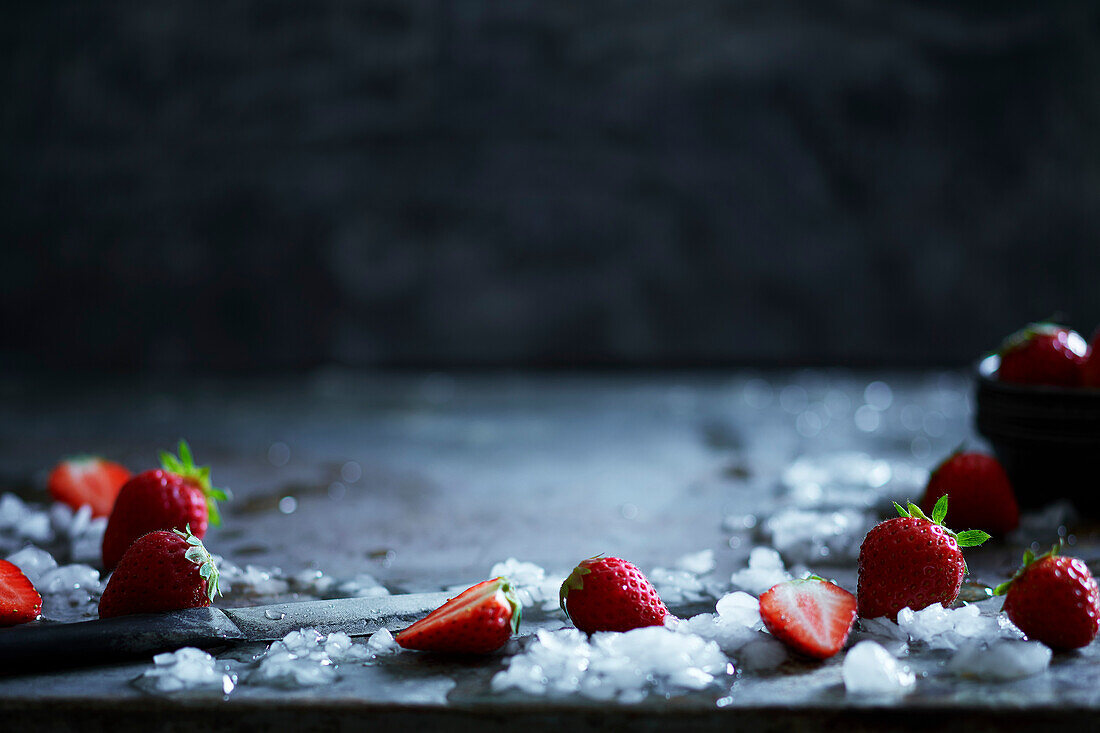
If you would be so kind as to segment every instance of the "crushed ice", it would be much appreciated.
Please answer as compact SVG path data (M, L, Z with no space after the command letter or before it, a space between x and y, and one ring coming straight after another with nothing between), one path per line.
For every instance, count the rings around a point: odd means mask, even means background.
M506 669L496 674L492 681L492 690L499 692L509 689L517 689L531 695L548 696L577 694L593 700L617 700L623 703L638 703L650 693L671 694L707 688L718 676L731 673L732 667L716 643L661 627L648 627L621 633L598 633L589 638L575 629L552 631L540 629L525 651L510 658Z
M848 695L867 696L902 695L909 691L915 684L915 675L905 666L899 663L885 648L870 639L859 642L846 653L842 666L842 678Z
M495 563L489 571L489 578L504 577L509 579L519 602L524 608L539 607L545 610L551 610L558 607L559 599L559 590L567 574L551 574L537 564L522 561L509 557L506 561Z
M157 654L153 659L153 666L134 681L135 686L150 692L168 693L186 690L218 690L224 695L228 695L236 688L237 676L208 653L194 647L184 647L172 653Z
M338 679L337 665L341 663L360 662L369 659L372 653L365 646L355 644L346 633L338 632L325 635L311 627L289 633L282 639L271 644L261 659L257 668L248 679L248 683L287 688L308 687L329 684Z
M769 547L756 547L751 550L747 568L734 572L731 577L731 582L734 586L757 596L763 593L776 584L792 579L792 575L785 569L782 558L776 550Z
M981 604L971 604L956 608L946 608L940 604L933 604L916 612L906 607L898 612L898 627L909 636L912 641L926 644L931 649L958 649L968 640L992 641L1003 638L1022 638L1022 634L1004 615L996 612L982 613Z
M948 663L947 670L962 677L994 681L1006 681L1024 678L1041 673L1048 668L1052 657L1052 650L1039 642L1008 639L1001 639L992 641L967 640Z
M97 570L85 564L59 565L57 561L49 552L34 546L27 546L5 558L20 568L43 598L42 617L51 621L67 622L84 620L98 617L98 603L104 587Z

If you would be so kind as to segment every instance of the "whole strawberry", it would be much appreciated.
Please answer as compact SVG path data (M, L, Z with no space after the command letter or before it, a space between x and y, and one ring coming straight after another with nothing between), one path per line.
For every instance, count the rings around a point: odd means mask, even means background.
M1055 547L1049 552L1037 558L1030 549L1025 553L1022 566L1013 579L997 587L994 593L1006 596L1003 608L1011 621L1032 640L1037 640L1055 649L1074 649L1088 645L1097 635L1100 624L1100 593L1096 582L1085 563L1078 559L1058 555L1059 548Z
M581 562L564 582L560 590L560 605L578 629L587 633L602 631L626 631L637 628L663 625L669 613L652 584L636 566L622 559L611 557L595 557Z
M209 523L220 524L216 501L228 498L226 492L211 485L209 467L195 466L188 444L181 440L179 444L179 458L167 452L161 452L162 468L141 473L129 480L120 490L106 528L102 548L103 567L109 570L115 566L131 544L139 537L156 530L181 529L189 525L193 534L200 539L204 537Z
M930 520L913 502L905 509L894 503L900 517L879 523L866 535L859 552L857 592L859 615L865 618L887 617L896 621L898 611L906 607L917 610L938 602L947 605L956 600L967 568L959 548L979 545L990 537L985 531L969 530L956 534L942 525L947 512L948 498L944 496L937 501Z
M1050 323L1034 323L1008 337L1000 348L1000 365L997 372L999 381L1026 384L1036 384L1071 387L1080 385L1080 369L1085 360L1086 344L1083 338L1076 332L1059 325Z
M141 613L150 613L209 606L218 592L218 571L212 558L199 539L187 530L161 530L144 535L132 544L123 556L107 584L99 603L99 616L105 618Z
M54 500L68 505L76 510L86 504L91 506L93 517L105 517L110 515L116 498L121 488L131 476L130 471L122 465L94 456L79 456L63 460L52 470L48 478L48 491Z
M985 530L993 535L1004 535L1019 527L1019 510L1012 486L1004 469L994 457L979 453L958 451L952 454L932 472L920 505L924 513L932 513L936 502L943 496L949 496L953 523Z
M1089 346L1085 362L1081 368L1081 385L1088 388L1100 389L1100 329L1097 329L1093 336Z
M10 626L36 620L41 612L43 599L20 568L9 561L0 560L0 627Z
M521 608L507 579L500 576L473 586L411 626L398 633L395 638L398 645L408 649L449 653L484 654L501 648L519 628Z

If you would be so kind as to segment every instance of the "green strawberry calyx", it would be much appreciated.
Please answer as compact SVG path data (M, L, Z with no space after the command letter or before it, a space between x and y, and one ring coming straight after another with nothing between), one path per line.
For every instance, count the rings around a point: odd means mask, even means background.
M571 573L565 580L559 590L559 604L561 609L568 617L568 612L566 608L566 600L568 595L571 590L580 590L584 588L583 576L592 573L591 569L585 566L585 563L595 560L603 555L597 555L586 560L577 565Z
M1004 339L997 353L1002 355L1022 347L1038 336L1053 336L1067 328L1063 325L1050 321L1032 322Z
M164 470L180 476L198 486L205 498L210 523L220 525L221 519L217 504L218 500L229 500L231 496L228 490L215 487L210 483L210 466L196 466L190 448L186 441L181 439L178 446L179 457L167 451L160 451L160 457L161 463Z
M989 539L991 535L981 530L967 530L956 533L943 525L948 509L948 495L944 493L935 504L931 519L919 507L909 501L906 509L894 501L894 506L900 516L904 518L915 518L927 521L942 528L946 533L954 539L959 547L972 547L980 545Z
M1022 564L1017 570L1011 579L993 588L993 595L1006 595L1011 586L1021 577L1032 564L1044 559L1056 556L1060 553L1063 545L1063 540L1059 538L1059 542L1053 546L1049 551L1041 555L1036 555L1034 551L1030 548L1024 551Z
M514 634L518 634L521 620L522 609L522 605L517 598L513 584L507 577L502 576L495 579L499 584L499 589L503 594L511 608L510 621L512 632Z
M199 567L199 575L207 582L206 595L212 603L216 596L220 593L219 584L220 575L213 557L204 546L201 540L192 534L188 524L183 532L177 529L171 531L187 543L188 548L185 552L185 558Z

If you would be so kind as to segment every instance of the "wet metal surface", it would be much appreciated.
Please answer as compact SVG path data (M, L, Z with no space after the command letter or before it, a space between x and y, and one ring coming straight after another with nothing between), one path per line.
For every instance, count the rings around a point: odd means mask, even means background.
M778 483L783 470L798 456L853 450L928 467L972 434L969 385L959 373L868 375L824 371L773 374L619 376L385 375L327 372L299 380L130 385L115 382L77 385L9 379L0 384L0 488L41 502L44 471L64 453L99 452L140 469L151 466L156 451L186 436L200 461L212 464L215 482L233 489L237 499L225 507L225 525L207 536L207 546L234 562L279 567L289 573L315 568L340 578L368 572L396 592L432 591L484 579L494 563L512 556L558 572L597 552L625 556L644 568L668 565L685 553L714 548L719 578L742 566L758 537L754 519L735 531L722 526L724 516L765 516L783 502ZM384 665L348 665L335 685L296 691L242 685L227 699L209 693L152 698L129 685L148 664L0 678L0 715L62 730L77 715L86 729L135 726L150 713L171 709L174 726L204 718L211 725L243 731L278 724L320 729L351 728L371 720L383 728L416 725L587 729L609 724L671 729L776 727L811 731L841 725L857 730L882 722L919 727L933 718L946 729L1038 728L1100 711L1100 651L1095 644L1080 652L1056 656L1052 670L1039 678L996 684L962 681L933 673L947 658L928 653L912 663L919 678L916 692L888 705L845 697L838 658L820 665L793 661L766 675L738 674L717 688L673 698L651 697L635 706L490 693L489 681L506 654L473 661L400 654ZM1014 567L1022 545L996 542L967 555L974 580L994 584ZM1096 572L1100 554L1094 525L1081 523L1060 530ZM854 589L852 563L823 557L814 568ZM563 625L557 616L532 614L523 630ZM238 648L224 658L243 666L262 646ZM1059 534L1052 530L1034 541L1049 545Z

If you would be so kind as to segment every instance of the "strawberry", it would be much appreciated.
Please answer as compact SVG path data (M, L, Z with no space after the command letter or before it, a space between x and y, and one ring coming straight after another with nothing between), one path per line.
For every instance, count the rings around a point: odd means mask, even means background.
M403 648L435 652L481 654L493 652L506 644L512 634L518 633L521 609L507 578L498 577L473 586L396 635L395 640Z
M42 607L42 598L19 567L6 560L0 560L0 628L33 621L38 618Z
M1025 552L1022 566L1011 580L997 587L994 591L997 595L1006 595L1003 609L1013 623L1031 639L1039 641L1055 649L1074 649L1088 645L1097 635L1100 624L1100 594L1097 583L1085 563L1078 559L1058 555L1059 547L1055 546L1051 551L1037 558L1030 549Z
M977 546L990 537L982 530L969 530L956 534L942 525L947 512L948 496L943 496L937 501L930 520L918 506L910 502L907 509L894 505L900 516L880 523L870 530L861 545L858 562L858 585L857 589L859 616L866 618L886 617L895 621L899 610L906 607L917 611L937 602L949 605L957 598L966 569L960 547Z
M765 625L772 634L796 652L817 659L823 659L833 656L844 646L857 617L857 600L855 596L832 583L816 577L801 580L793 580L777 584L760 596L760 614Z
M1088 388L1096 388L1100 389L1100 329L1097 329L1093 336L1088 349L1086 360L1081 368L1081 385Z
M569 616L576 628L587 633L602 631L626 631L637 628L663 625L669 613L652 584L636 566L622 559L611 557L595 557L583 561L572 571L561 587L559 596L561 608Z
M925 514L932 513L936 502L943 496L949 496L953 523L982 529L994 535L1003 535L1019 527L1019 510L1012 486L1005 471L995 458L981 453L956 451L947 458L932 472L920 505Z
M102 517L109 516L119 491L131 476L130 471L122 465L94 456L79 456L63 460L53 469L48 478L48 491L53 499L77 509L86 504L91 506L93 517Z
M220 524L216 501L228 498L226 492L211 485L209 467L196 467L186 441L179 442L179 458L167 452L161 452L162 469L147 471L132 477L120 490L106 528L102 548L104 569L113 569L128 548L137 538L155 530L180 529L188 525L195 537L204 538L209 523Z
M1080 385L1080 367L1084 363L1087 346L1083 338L1076 332L1059 325L1050 323L1033 323L1010 336L1003 342L999 351L1001 360L997 373L1000 381L1028 384L1038 384L1071 387Z
M218 592L219 573L211 556L197 537L187 530L155 531L142 536L128 548L108 582L99 603L99 616L105 618L141 613L159 612L209 606Z

